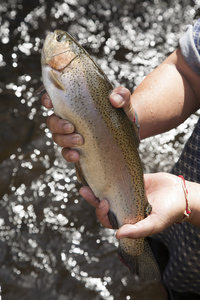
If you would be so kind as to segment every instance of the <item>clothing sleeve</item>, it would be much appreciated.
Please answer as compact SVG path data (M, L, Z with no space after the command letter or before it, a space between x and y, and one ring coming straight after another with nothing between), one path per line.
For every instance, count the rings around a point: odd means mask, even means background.
M200 75L200 19L198 19L198 20L194 26L190 25L189 25L185 34L180 38L179 43L181 51L184 57L184 58L192 70L199 75Z

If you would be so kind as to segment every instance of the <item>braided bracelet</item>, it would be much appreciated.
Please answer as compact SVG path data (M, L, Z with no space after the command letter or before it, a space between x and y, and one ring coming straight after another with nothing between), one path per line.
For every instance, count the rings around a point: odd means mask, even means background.
M178 222L176 223L178 224L182 223L185 219L189 218L191 211L190 207L189 209L188 196L188 189L187 189L185 180L183 176L181 175L177 176L180 177L182 180L182 185L185 197L186 203L186 210L185 210L183 218Z

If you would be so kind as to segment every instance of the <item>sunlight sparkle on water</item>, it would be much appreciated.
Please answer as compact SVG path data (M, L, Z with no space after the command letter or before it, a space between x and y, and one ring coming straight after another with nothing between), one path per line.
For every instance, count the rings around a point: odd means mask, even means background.
M3 56L4 55L0 54L0 67L2 67L6 65L5 61L3 60Z
M21 184L21 185L16 191L16 195L22 196L24 194L26 190L26 188L25 184Z

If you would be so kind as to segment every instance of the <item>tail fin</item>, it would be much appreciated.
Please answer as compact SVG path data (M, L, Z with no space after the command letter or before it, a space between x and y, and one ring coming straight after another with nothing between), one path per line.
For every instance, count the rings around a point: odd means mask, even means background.
M131 273L134 275L138 275L138 276L141 280L148 281L160 281L161 279L160 271L154 256L148 243L147 240L144 240L144 247L142 252L138 255L134 255L129 254L124 250L120 247L119 246L118 252L120 260L129 268ZM132 240L136 243L137 243L137 240ZM134 243L133 246L134 248Z

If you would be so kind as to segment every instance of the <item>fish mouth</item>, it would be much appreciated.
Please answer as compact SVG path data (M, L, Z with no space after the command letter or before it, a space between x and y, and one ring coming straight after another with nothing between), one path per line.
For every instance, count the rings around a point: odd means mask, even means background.
M47 60L49 59L48 55L46 55L49 52L47 51L46 51L46 47L47 49L49 45L52 41L54 36L54 33L53 32L49 32L45 39L42 50L41 57L41 61L42 65L46 65L47 64ZM46 52L46 54L44 53Z

